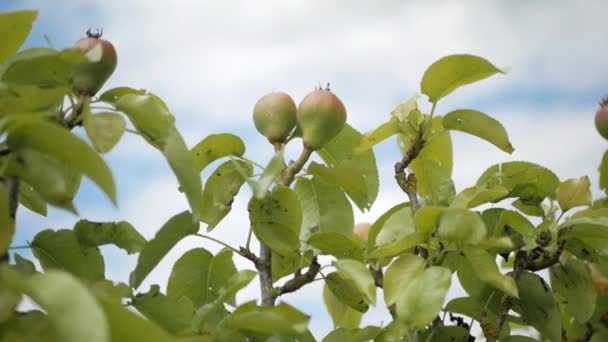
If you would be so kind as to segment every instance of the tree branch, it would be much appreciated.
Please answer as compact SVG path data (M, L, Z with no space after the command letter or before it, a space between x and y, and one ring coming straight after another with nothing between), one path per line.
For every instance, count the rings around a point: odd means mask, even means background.
M314 257L308 270L304 273L296 276L287 282L275 292L277 296L287 293L295 292L305 285L311 283L316 277L320 270L321 266L318 262L316 257Z
M410 201L411 208L413 213L418 209L418 203L416 179L413 173L407 176L405 170L418 155L424 146L425 142L422 136L422 129L420 129L416 138L405 154L401 161L397 162L394 167L396 181L399 186L407 195Z

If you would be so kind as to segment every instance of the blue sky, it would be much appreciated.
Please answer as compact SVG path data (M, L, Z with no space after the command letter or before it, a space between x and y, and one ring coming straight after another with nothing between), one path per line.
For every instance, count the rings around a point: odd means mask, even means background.
M597 195L597 166L607 144L596 132L592 122L598 99L608 94L606 87L608 68L603 52L608 43L608 26L604 24L608 1L566 1L548 6L548 2L490 2L468 1L367 1L359 0L311 1L194 1L153 2L142 0L107 1L91 0L25 0L0 2L0 10L28 8L41 10L27 46L46 45L45 34L56 48L70 47L89 28L104 27L104 36L115 43L119 57L118 68L106 88L122 85L149 89L167 101L189 146L193 146L209 133L230 132L241 135L248 143L246 156L265 164L273 151L252 126L251 113L254 102L266 92L278 90L289 92L297 102L318 83L331 82L332 89L346 104L350 123L361 131L369 131L387 119L394 106L419 91L419 80L428 65L446 54L467 53L481 55L500 67L508 67L511 71L457 91L438 104L439 115L460 107L481 110L503 122L517 151L510 156L474 137L454 133L455 162L454 180L458 191L472 184L486 167L501 161L529 160L551 168L562 179L589 175ZM87 180L76 201L82 217L94 220L128 220L148 238L170 217L188 207L161 155L136 137L127 135L117 148L105 156L114 173L119 190L118 210ZM379 199L369 213L356 213L357 221L373 221L383 212L406 199L392 182L392 166L399 157L395 141L386 141L376 148L381 180ZM79 218L55 209L42 219L24 209L19 211L17 244L23 244L43 228L70 228ZM313 315L311 326L317 336L322 336L331 328L320 299L320 282L284 299ZM195 239L184 241L166 258L141 288L144 292L151 283L165 283L172 264L188 247L202 246L216 252L219 247ZM212 234L235 245L242 244L247 224L243 214L232 214ZM123 255L117 249L107 248L109 278L126 281L136 259L131 257L120 263L112 262ZM364 317L367 323L377 324L388 319L386 312L378 308ZM245 189L234 205L235 212L244 210L249 194ZM254 284L241 295L242 300L258 295ZM252 268L247 262L235 259L240 267ZM294 158L298 148L292 145L288 151ZM421 97L421 109L430 109Z

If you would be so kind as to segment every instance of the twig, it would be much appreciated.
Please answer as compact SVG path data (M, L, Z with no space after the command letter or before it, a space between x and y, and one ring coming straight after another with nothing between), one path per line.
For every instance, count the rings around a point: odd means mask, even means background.
M418 202L416 180L413 174L406 176L405 170L416 157L417 157L424 146L425 142L422 136L424 131L420 129L414 141L403 157L401 161L397 162L394 167L396 181L399 186L407 195L410 201L411 209L414 214L418 208Z
M318 262L316 257L314 257L308 270L304 273L296 276L287 282L275 292L279 296L286 293L290 293L296 291L305 285L314 281L316 276L320 270L321 266Z

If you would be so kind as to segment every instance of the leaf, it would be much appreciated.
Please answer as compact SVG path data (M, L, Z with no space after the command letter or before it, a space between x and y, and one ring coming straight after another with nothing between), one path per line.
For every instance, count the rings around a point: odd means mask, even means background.
M201 191L202 186L199 171L181 135L174 125L175 119L168 109L165 103L157 96L153 94L140 95L136 94L127 94L119 98L115 105L117 109L125 113L137 130L149 144L160 150L167 160L187 198L191 209L193 218L198 221L202 216L201 209L205 203Z
M494 165L487 169L479 178L476 184L488 188L492 188L496 186L502 186L510 191L506 197L513 197L522 199L527 204L537 204L543 201L546 197L555 198L555 191L559 184L559 179L553 172L539 165L527 162L516 161L514 162L508 162Z
M17 114L37 112L56 111L65 95L70 91L67 87L47 88L42 88L34 85L24 84L8 84L0 82L0 116L4 116L10 114Z
M134 307L148 319L158 324L171 334L176 335L190 333L190 321L193 317L194 313L192 302L186 297L182 297L176 300L169 298L160 292L158 285L153 285L148 293L139 294L134 297L131 302Z
M451 273L449 269L443 267L431 266L415 277L411 279L403 289L397 300L396 305L397 319L406 324L413 330L422 328L432 321L439 312L444 301L450 285Z
M518 297L518 293L517 286L513 278L509 276L501 274L496 263L496 256L490 254L483 249L469 246L464 248L464 253L471 266L481 280L488 283L512 297Z
M227 133L223 133L219 134L210 134L190 150L191 155L192 155L199 172L214 161L226 156L235 156L242 157L245 152L245 146L241 138L233 134Z
M135 289L138 288L150 272L173 247L186 236L197 233L199 227L198 222L192 221L192 214L186 211L174 216L165 223L156 234L154 238L150 240L144 245L139 257L135 270L130 275L130 286Z
M309 316L289 305L283 302L275 306L256 306L255 301L244 304L238 307L230 316L227 323L229 327L241 330L270 334L292 334L303 333L306 331L310 318Z
M181 256L175 263L169 278L167 288L167 296L171 299L176 300L184 296L191 300L196 309L207 302L207 295L208 289L204 285L208 283L208 278L213 256L210 252L202 248L196 248L190 250Z
M325 277L325 284L331 292L340 302L359 312L364 313L369 309L369 304L365 296L352 281L342 278L337 272L333 272Z
M227 161L222 164L210 175L205 184L203 192L203 197L201 211L201 221L207 223L207 231L212 231L230 211L232 203L245 181L239 170L244 170L245 175L251 176L253 172L251 165L242 161Z
M559 225L558 229L563 237L575 237L580 239L589 240L608 239L608 217L578 217L566 220Z
M338 328L342 327L347 328L355 328L359 326L362 317L362 313L341 302L331 291L326 283L323 289L323 298L325 306L333 322L334 328Z
M292 274L298 270L309 266L311 263L314 255L312 250L308 249L302 254L296 254L282 255L276 252L272 252L271 261L272 275L273 283L284 277Z
M103 258L100 252L97 248L86 248L80 245L73 231L65 229L55 231L47 229L42 231L35 236L31 244L34 256L39 260L42 267L47 272L53 269L66 271L84 279L92 281L105 279L105 267Z
M469 330L462 326L438 326L431 329L425 330L419 337L421 341L434 342L441 342L445 341L456 342L458 341L463 342L468 342L471 337L469 334Z
M359 144L353 149L353 154L358 155L369 150L376 145L381 142L400 132L400 130L397 117L392 116L387 122L382 124L371 132L365 134L362 138Z
M90 111L83 111L83 124L88 136L96 150L100 153L105 153L110 151L121 139L126 129L126 121L120 114L112 112L104 112L95 114L91 114Z
M584 206L590 206L592 203L592 196L590 188L590 182L588 176L584 176L577 179L569 179L561 183L556 190L557 199L561 209L565 211L575 207Z
M449 174L446 170L442 168L440 164L431 159L415 159L410 166L416 177L418 193L427 199L428 203L432 205L447 205L452 201L455 194L455 190L453 182Z
M365 201L368 189L366 185L364 176L354 162L349 160L345 160L330 168L312 161L307 168L307 171L320 181L329 184L339 187L354 201Z
M499 185L489 189L484 187L476 186L470 187L464 190L457 195L449 206L453 208L473 208L483 204L494 202L505 197L510 191Z
M608 194L608 149L604 154L602 158L601 163L598 169L599 173L600 173L599 182L600 189L604 190L605 193Z
M439 207L435 206L425 205L417 210L414 216L414 225L418 232L429 235L435 231L439 224L439 220L444 209L444 207Z
M19 186L19 203L21 204L33 212L43 216L47 216L47 203L36 190L34 190L32 186L21 180Z
M276 153L268 164L264 169L258 181L251 180L247 180L251 187L256 198L260 199L267 195L269 189L285 168L284 155L284 149Z
M74 232L80 245L86 248L109 244L112 244L124 250L129 254L140 252L146 243L145 238L129 223L125 221L113 222L94 222L86 220L79 220L74 227Z
M557 341L561 340L561 333L562 329L560 313L555 301L551 289L542 278L535 274L525 271L523 271L517 281L520 300L514 300L516 304L520 306L522 310L522 319L528 324L534 327L540 332L543 337L553 341Z
M128 87L117 87L108 90L103 93L99 96L99 99L104 102L114 105L120 100L120 98L126 95L142 95L146 94L146 89L136 89Z
M435 103L440 99L446 96L459 87L479 81L498 73L505 73L483 58L477 56L464 54L462 55L452 55L444 57L435 62L425 71L421 81L421 89L422 93L428 96L430 102Z
M426 141L418 155L411 164L414 171L418 168L417 163L424 160L434 161L444 174L451 178L453 167L453 151L451 135L449 130L444 129L442 122L443 118L441 116L431 117L428 115L424 115L420 124L424 130L423 139ZM402 134L398 137L402 144L402 148L408 148L413 144L413 139L417 139L417 134L413 136L408 136Z
M449 208L444 210L441 215L438 230L438 234L441 238L451 242L455 242L458 246L462 247L468 244L476 245L485 238L487 233L484 222L479 214L465 209L453 208Z
M214 256L209 267L209 274L207 278L207 283L205 287L207 290L207 294L206 299L208 303L220 297L222 289L228 287L231 283L231 279L237 272L237 270L232 259L233 252L227 249L223 249ZM222 300L222 301L235 306L235 300L234 295Z
M351 282L365 298L367 303L374 305L376 300L376 288L373 277L371 276L370 271L366 268L364 264L358 261L349 259L342 259L334 262L333 265L335 266L340 277L346 281Z
M367 326L366 328L360 329L356 327L349 329L345 328L341 328L334 330L327 335L321 342L340 342L344 341L355 342L364 342L373 340L381 333L383 329L379 327L373 326Z
M2 268L2 278L9 288L27 295L31 298L46 311L61 341L79 341L104 342L110 340L110 335L108 321L104 312L95 298L82 283L67 273L54 270L36 274L28 277L21 275L17 272L8 268Z
M0 36L3 37L2 43L0 46L0 64L4 62L9 57L16 53L28 36L32 28L32 24L37 17L37 11L23 10L21 11L9 12L0 14Z
M461 131L478 137L489 142L507 153L512 153L514 150L509 140L508 135L503 125L495 119L481 112L467 109L450 111L443 119L443 128L454 130Z
M568 258L565 262L559 263L550 268L551 283L553 290L565 299L566 308L567 312L575 318L580 324L589 321L594 313L598 295L593 283L591 275L584 262L574 258Z
M335 167L342 162L348 160L352 162L351 164L357 167L364 178L367 189L366 198L350 197L362 211L369 209L376 199L378 194L378 173L375 156L371 150L357 155L353 155L353 150L361 141L362 135L348 124L346 124L342 131L333 139L321 149L316 151L326 164L331 167Z
M299 178L296 182L295 191L301 204L302 212L302 224L300 234L300 239L306 241L310 235L319 232L332 232L339 233L349 238L353 235L354 219L352 208L350 203L342 191L334 186L328 185L319 181L314 178L311 180L304 178Z
M404 237L399 240L392 242L379 246L371 252L368 256L369 259L374 259L391 258L402 254L412 249L416 246L426 241L428 237L424 234L416 232L411 234Z
M387 269L384 276L384 299L387 306L394 304L397 300L402 290L409 282L412 279L424 271L425 262L421 257L411 254L406 254L395 260Z
M386 245L400 240L415 232L411 210L408 203L403 203L393 207L386 212L371 226L368 237L367 250L369 254L378 246Z
M9 192L4 181L0 181L0 249L0 255L5 255L12 242L15 231L15 217L12 217L10 213Z
M310 236L308 240L308 244L313 247L320 250L322 254L331 255L339 259L352 259L362 261L363 259L363 252L361 244L338 233L333 232L321 233L316 233Z

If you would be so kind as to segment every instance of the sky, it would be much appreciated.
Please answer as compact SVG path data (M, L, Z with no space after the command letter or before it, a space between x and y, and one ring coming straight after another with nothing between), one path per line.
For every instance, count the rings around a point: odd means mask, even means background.
M460 89L440 101L435 112L440 115L455 109L469 108L483 111L502 122L516 151L510 155L477 138L454 132L454 181L458 191L472 185L486 168L496 163L517 160L531 161L552 169L562 180L589 175L595 195L599 195L597 166L608 143L596 133L593 118L600 97L608 95L606 84L608 68L603 52L608 43L608 27L605 23L606 1L519 2L443 1L282 0L262 1L231 0L221 1L188 0L156 2L141 0L106 1L94 0L1 0L0 10L37 9L40 13L26 47L47 45L46 36L55 48L68 48L90 28L103 28L105 38L112 41L118 52L118 67L104 89L123 85L150 90L165 100L176 117L176 124L190 147L209 134L224 132L239 134L247 143L246 156L265 165L273 150L252 125L252 108L258 98L271 91L286 91L298 102L318 84L328 82L347 107L349 124L366 133L388 119L390 111L400 102L420 92L419 81L426 67L443 56L458 53L477 54L509 72ZM184 196L177 191L177 182L161 155L136 136L127 134L116 148L104 156L113 171L118 188L119 205L116 209L90 181L85 181L76 202L81 217L95 221L128 220L149 239L168 218L188 208ZM400 157L396 142L391 139L375 147L380 177L380 195L371 210L365 213L355 212L356 222L372 222L388 209L407 200L393 182L392 167ZM42 229L70 228L80 218L60 210L51 210L45 219L24 209L19 209L16 245L23 245ZM312 315L311 330L319 338L331 330L331 323L324 309L320 294L322 283L317 282L281 299ZM243 214L251 193L244 187L233 206L233 211L211 235L235 246L243 245L249 224ZM204 247L215 253L221 246L190 237L175 247L139 289L145 292L152 283L166 284L173 262L189 248ZM103 249L107 259L107 277L125 282L137 259L111 247ZM385 324L390 317L381 304L364 316L364 324ZM238 295L241 302L258 296L257 284L253 284ZM238 267L252 269L250 262L234 257ZM289 146L288 157L296 158L298 146ZM431 109L423 96L419 102L422 111ZM450 295L458 295L457 285Z

